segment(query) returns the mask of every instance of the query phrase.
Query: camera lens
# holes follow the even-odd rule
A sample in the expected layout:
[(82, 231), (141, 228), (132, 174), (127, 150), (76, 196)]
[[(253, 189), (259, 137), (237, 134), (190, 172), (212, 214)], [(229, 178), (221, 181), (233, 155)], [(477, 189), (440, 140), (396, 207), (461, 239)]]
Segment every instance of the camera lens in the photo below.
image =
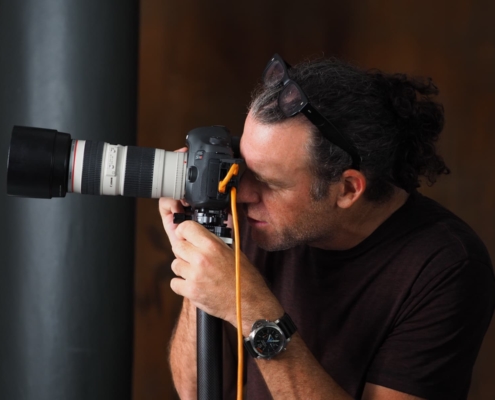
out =
[(120, 195), (132, 197), (145, 197), (149, 198), (168, 197), (179, 199), (184, 198), (187, 158), (187, 153), (170, 152), (159, 149), (130, 146), (113, 145), (105, 142), (78, 140), (71, 140), (71, 135), (53, 130), (16, 126), (13, 130), (7, 165), (7, 193), (10, 195), (39, 198), (65, 197), (67, 192), (98, 195)]
[(18, 196), (40, 198), (65, 197), (67, 190), (68, 164), (71, 146), (71, 135), (54, 130), (16, 126), (13, 130), (7, 165), (7, 194)]

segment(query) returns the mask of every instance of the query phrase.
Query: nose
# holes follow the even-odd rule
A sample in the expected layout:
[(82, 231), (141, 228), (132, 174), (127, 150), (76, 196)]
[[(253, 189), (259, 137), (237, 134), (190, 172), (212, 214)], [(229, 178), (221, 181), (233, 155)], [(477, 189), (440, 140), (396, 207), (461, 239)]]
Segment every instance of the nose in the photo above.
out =
[(238, 191), (237, 196), (237, 203), (256, 203), (260, 201), (260, 197), (256, 187), (256, 181), (249, 170), (246, 170), (243, 175), (239, 183)]

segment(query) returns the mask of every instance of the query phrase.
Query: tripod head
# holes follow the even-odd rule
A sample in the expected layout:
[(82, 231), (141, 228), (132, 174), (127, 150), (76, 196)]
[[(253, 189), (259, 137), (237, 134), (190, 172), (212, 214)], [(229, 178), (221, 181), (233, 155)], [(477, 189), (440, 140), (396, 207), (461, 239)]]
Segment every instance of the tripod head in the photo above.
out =
[(200, 224), (220, 238), (227, 244), (232, 244), (233, 242), (231, 236), (231, 228), (227, 227), (226, 222), (228, 218), (228, 214), (226, 210), (206, 209), (197, 209), (193, 211), (188, 206), (185, 213), (175, 213), (173, 223), (178, 224), (186, 220), (192, 220)]

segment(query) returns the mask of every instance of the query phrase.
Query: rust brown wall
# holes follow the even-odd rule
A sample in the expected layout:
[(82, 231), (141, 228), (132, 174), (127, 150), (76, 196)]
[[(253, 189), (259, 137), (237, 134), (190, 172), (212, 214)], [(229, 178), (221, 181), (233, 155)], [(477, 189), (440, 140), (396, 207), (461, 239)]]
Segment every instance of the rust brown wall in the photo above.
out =
[[(452, 170), (452, 176), (442, 178), (434, 187), (422, 190), (466, 220), (481, 236), (495, 260), (495, 117), (495, 31), (493, 23), (495, 4), (492, 0), (467, 1), (427, 0), (405, 1), (271, 1), (252, 0), (247, 2), (208, 0), (141, 0), (141, 20), (139, 96), (139, 145), (173, 150), (182, 146), (187, 131), (195, 127), (222, 123), (237, 134), (241, 133), (250, 91), (260, 75), (267, 60), (275, 52), (280, 52), (290, 63), (315, 54), (337, 55), (364, 67), (375, 67), (391, 72), (402, 72), (433, 77), (441, 91), (440, 101), (444, 102), (447, 123), (440, 145), (441, 151)], [(136, 300), (134, 400), (175, 399), (166, 359), (168, 341), (181, 300), (169, 290), (171, 253), (160, 224), (156, 200), (139, 200), (137, 213)], [(470, 400), (495, 400), (495, 324), (492, 323), (475, 368)]]

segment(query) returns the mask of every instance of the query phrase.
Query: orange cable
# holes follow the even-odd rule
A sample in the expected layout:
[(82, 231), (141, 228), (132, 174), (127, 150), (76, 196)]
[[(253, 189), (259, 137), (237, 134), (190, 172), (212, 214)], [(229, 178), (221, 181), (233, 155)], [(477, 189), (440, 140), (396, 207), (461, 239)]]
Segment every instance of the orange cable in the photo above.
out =
[(219, 182), (218, 191), (221, 193), (225, 193), (226, 187), (233, 175), (237, 175), (239, 170), (239, 165), (237, 164), (232, 164), (227, 174), (223, 180)]
[[(237, 330), (238, 348), (238, 365), (237, 388), (237, 400), (243, 400), (243, 368), (244, 364), (243, 355), (243, 346), (242, 325), (241, 302), (240, 268), (240, 240), (236, 202), (236, 196), (237, 192), (235, 187), (231, 187), (231, 206), (234, 234), (235, 273), (236, 297)], [(238, 174), (239, 168), (239, 164), (233, 164), (229, 170), (225, 178), (219, 183), (218, 190), (221, 193), (225, 193), (226, 187), (232, 177), (233, 176)]]
[(243, 343), (242, 326), (241, 303), (240, 267), (240, 247), (239, 232), (238, 219), (236, 205), (236, 189), (234, 186), (231, 190), (231, 202), (232, 214), (234, 229), (235, 268), (236, 288), (236, 301), (237, 323), (238, 355), (238, 366), (237, 389), (237, 400), (242, 400), (243, 396)]

